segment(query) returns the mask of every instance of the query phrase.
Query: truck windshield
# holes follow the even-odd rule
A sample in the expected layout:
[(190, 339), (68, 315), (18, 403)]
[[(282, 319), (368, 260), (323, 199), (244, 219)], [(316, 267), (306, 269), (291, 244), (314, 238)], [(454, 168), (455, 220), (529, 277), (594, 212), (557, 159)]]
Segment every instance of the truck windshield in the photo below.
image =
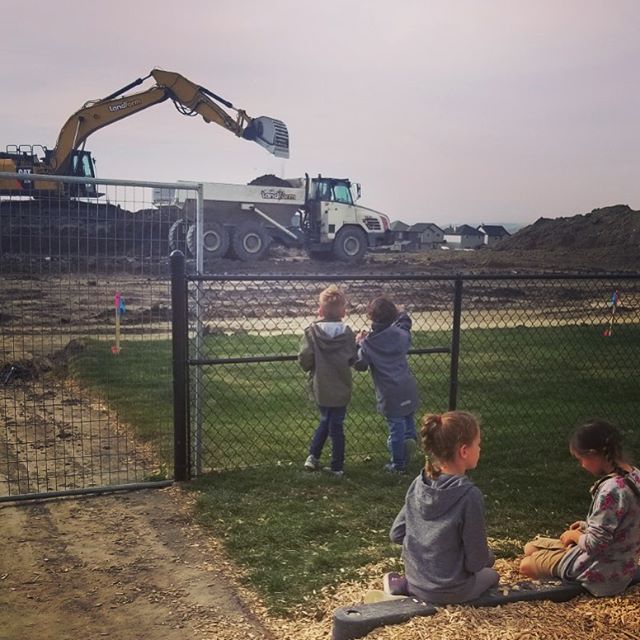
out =
[(333, 200), (337, 202), (348, 204), (353, 204), (351, 190), (344, 184), (335, 184), (333, 190)]
[(327, 180), (328, 181), (318, 180), (316, 182), (316, 196), (317, 200), (345, 203), (350, 205), (353, 204), (353, 198), (348, 183), (342, 183), (337, 181)]

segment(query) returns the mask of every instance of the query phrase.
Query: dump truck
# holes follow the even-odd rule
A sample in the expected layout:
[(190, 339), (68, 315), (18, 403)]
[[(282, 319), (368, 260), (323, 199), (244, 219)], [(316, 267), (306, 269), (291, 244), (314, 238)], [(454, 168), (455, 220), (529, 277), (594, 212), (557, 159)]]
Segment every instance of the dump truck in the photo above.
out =
[(272, 176), (264, 176), (249, 184), (203, 183), (204, 206), (201, 236), (199, 240), (196, 216), (196, 201), (193, 191), (158, 188), (154, 190), (153, 200), (156, 207), (171, 206), (183, 211), (183, 216), (176, 220), (169, 231), (169, 245), (171, 249), (185, 249), (196, 258), (200, 246), (205, 264), (210, 260), (225, 257), (234, 257), (243, 261), (252, 262), (264, 257), (272, 243), (306, 249), (311, 256), (331, 256), (343, 262), (351, 263), (360, 262), (368, 248), (391, 243), (389, 217), (383, 213), (355, 204), (361, 194), (361, 186), (345, 178), (333, 178), (320, 175), (312, 179), (307, 173), (304, 178), (282, 179)]

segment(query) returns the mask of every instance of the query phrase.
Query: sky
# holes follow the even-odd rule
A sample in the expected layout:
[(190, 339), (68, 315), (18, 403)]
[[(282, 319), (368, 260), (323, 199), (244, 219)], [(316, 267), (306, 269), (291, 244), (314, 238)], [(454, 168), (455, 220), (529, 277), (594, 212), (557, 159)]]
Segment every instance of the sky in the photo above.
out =
[(42, 144), (52, 148), (65, 120), (88, 100), (104, 97), (157, 67), (178, 73), (220, 95), (252, 116), (268, 115), (284, 121), (289, 129), (291, 158), (277, 159), (254, 143), (241, 140), (219, 126), (180, 115), (168, 101), (95, 132), (87, 141), (101, 178), (175, 182), (179, 180), (242, 183), (269, 172), (285, 178), (319, 174), (350, 179), (362, 184), (361, 204), (388, 214), (392, 220), (448, 224), (513, 223), (526, 225), (541, 217), (571, 216), (621, 202), (640, 210), (640, 3), (636, 0), (323, 0), (191, 0), (184, 5), (150, 0), (112, 0), (108, 3), (60, 0), (32, 4), (28, 14), (20, 3), (4, 3), (1, 53), (0, 148), (8, 144)]

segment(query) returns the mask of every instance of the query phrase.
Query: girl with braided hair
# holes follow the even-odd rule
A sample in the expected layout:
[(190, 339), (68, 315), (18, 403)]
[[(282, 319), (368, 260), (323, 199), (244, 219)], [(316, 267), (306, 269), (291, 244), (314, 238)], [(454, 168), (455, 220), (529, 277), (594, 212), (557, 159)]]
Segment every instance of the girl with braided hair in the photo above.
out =
[(427, 601), (440, 604), (460, 603), (476, 599), (484, 592), (498, 583), (500, 577), (492, 567), (495, 558), (488, 546), (486, 539), (483, 494), (465, 474), (477, 466), (480, 454), (480, 426), (472, 414), (461, 411), (423, 416), (421, 427), (421, 443), (426, 456), (426, 466), (408, 489), (404, 505), (390, 529), (390, 541), (403, 545), (405, 576), (395, 573), (386, 574), (383, 580), (385, 593), (389, 596), (412, 595)]
[(635, 578), (640, 578), (638, 563), (640, 556), (640, 470), (629, 463), (623, 451), (621, 435), (615, 426), (603, 420), (595, 419), (587, 422), (576, 429), (569, 442), (570, 452), (585, 470), (600, 478), (591, 488), (592, 500), (586, 520), (575, 522), (558, 539), (538, 537), (524, 546), (525, 555), (520, 564), (520, 572), (532, 578), (559, 578), (565, 581), (579, 583), (595, 596), (608, 596), (621, 593)]

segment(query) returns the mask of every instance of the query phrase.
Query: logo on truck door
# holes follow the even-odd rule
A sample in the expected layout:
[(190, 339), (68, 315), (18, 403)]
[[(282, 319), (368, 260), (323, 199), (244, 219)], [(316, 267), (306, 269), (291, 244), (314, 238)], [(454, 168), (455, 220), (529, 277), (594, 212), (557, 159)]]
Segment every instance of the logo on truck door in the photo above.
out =
[(284, 192), (282, 189), (264, 189), (260, 191), (262, 199), (273, 200), (295, 200), (295, 196), (296, 195)]

